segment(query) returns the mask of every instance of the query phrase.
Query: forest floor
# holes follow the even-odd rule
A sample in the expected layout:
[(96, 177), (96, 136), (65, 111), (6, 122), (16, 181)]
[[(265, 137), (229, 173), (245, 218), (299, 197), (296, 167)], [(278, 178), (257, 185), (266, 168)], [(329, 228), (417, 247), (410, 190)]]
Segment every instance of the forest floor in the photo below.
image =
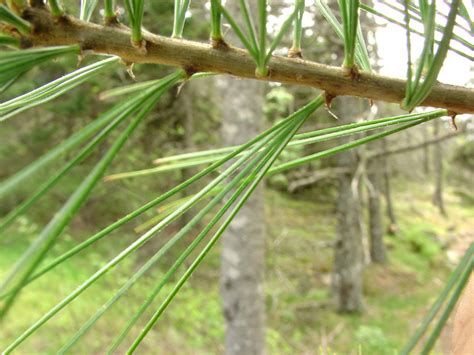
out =
[[(400, 181), (394, 185), (394, 197), (399, 229), (397, 235), (385, 237), (389, 258), (387, 266), (367, 265), (364, 277), (365, 308), (363, 313), (348, 315), (336, 313), (330, 292), (331, 248), (335, 224), (333, 197), (309, 190), (295, 195), (269, 190), (266, 194), (266, 211), (268, 230), (266, 284), (267, 306), (267, 345), (269, 354), (394, 354), (413, 332), (438, 294), (453, 267), (470, 241), (474, 240), (474, 205), (463, 204), (449, 188), (445, 195), (448, 217), (442, 217), (431, 203), (432, 185)], [(223, 349), (223, 324), (219, 296), (219, 249), (216, 248), (178, 295), (160, 321), (142, 345), (139, 353), (156, 354), (220, 354)], [(24, 291), (1, 328), (0, 337), (0, 350), (4, 347), (50, 308), (63, 298), (129, 241), (130, 237), (117, 233), (113, 247), (107, 242), (100, 243), (34, 283)], [(139, 265), (150, 250), (121, 264), (98, 284), (93, 286), (69, 307), (48, 322), (44, 328), (25, 342), (18, 350), (19, 354), (52, 353), (66, 343), (77, 329), (101, 306)], [(172, 255), (165, 258), (161, 270), (156, 270), (138, 283), (85, 336), (70, 352), (78, 354), (103, 353), (123, 326), (124, 320), (131, 316), (173, 259)], [(38, 227), (23, 218), (16, 226), (14, 235), (8, 234), (8, 244), (0, 249), (0, 276), (5, 274), (37, 231)], [(75, 238), (68, 233), (54, 253), (62, 253), (76, 243), (78, 231), (73, 231)], [(137, 335), (140, 327), (134, 327), (127, 341), (127, 345)], [(149, 310), (138, 324), (143, 325), (152, 314)], [(170, 284), (163, 289), (162, 296), (172, 289)], [(444, 340), (437, 348), (441, 351), (447, 346)], [(158, 247), (159, 241), (151, 246)]]

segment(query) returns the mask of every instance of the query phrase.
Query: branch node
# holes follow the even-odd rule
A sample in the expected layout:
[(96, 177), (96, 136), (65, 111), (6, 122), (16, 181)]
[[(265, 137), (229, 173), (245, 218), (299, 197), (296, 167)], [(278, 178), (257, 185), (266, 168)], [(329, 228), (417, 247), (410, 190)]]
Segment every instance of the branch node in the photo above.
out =
[(113, 15), (115, 16), (108, 17), (104, 17), (104, 25), (107, 26), (114, 27), (120, 25), (117, 14)]
[(146, 45), (147, 47), (147, 41), (143, 39), (140, 41), (135, 41), (131, 40), (131, 43), (134, 48), (138, 50), (140, 54), (145, 55), (147, 54), (147, 50)]
[(406, 99), (404, 98), (400, 103), (399, 105), (402, 110), (407, 111), (409, 112), (407, 113), (412, 113), (412, 112), (414, 108), (410, 109), (408, 109), (406, 103)]
[(288, 53), (288, 57), (290, 58), (294, 58), (303, 59), (302, 52), (300, 49), (297, 49), (291, 48)]
[(211, 45), (213, 49), (221, 50), (225, 50), (229, 49), (229, 45), (225, 42), (223, 38), (212, 38), (211, 36)]
[(352, 67), (343, 67), (344, 75), (344, 76), (352, 78), (350, 79), (352, 80), (358, 80), (360, 77), (360, 72), (358, 67), (355, 63)]
[(255, 77), (259, 79), (263, 79), (271, 77), (271, 70), (267, 65), (266, 67), (262, 69), (260, 68), (256, 68), (255, 71)]

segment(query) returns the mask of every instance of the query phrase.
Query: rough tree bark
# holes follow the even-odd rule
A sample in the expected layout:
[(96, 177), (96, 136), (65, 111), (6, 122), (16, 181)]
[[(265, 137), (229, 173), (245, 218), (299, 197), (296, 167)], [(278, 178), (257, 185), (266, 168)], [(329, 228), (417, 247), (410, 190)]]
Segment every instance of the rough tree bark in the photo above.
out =
[[(263, 354), (265, 345), (265, 312), (263, 282), (264, 278), (265, 232), (263, 196), (262, 184), (252, 195), (236, 217), (222, 238), (222, 292), (226, 331), (225, 335), (226, 354)], [(221, 78), (218, 83), (222, 86), (222, 95), (221, 106), (223, 121), (222, 131), (225, 145), (236, 145), (244, 143), (255, 136), (260, 131), (262, 118), (263, 92), (262, 84), (256, 82), (240, 81)]]
[[(383, 157), (382, 163), (384, 188), (383, 190), (386, 202), (386, 212), (388, 217), (390, 221), (389, 232), (391, 234), (395, 234), (397, 230), (397, 222), (394, 210), (392, 196), (391, 192), (390, 175), (388, 160), (388, 157)], [(382, 138), (382, 148), (385, 153), (387, 150), (387, 140)]]
[[(182, 108), (184, 111), (183, 122), (184, 134), (183, 145), (184, 151), (190, 152), (196, 150), (196, 147), (194, 143), (194, 133), (195, 129), (194, 126), (195, 120), (193, 106), (193, 102), (195, 98), (194, 90), (199, 90), (200, 82), (190, 82), (182, 88), (184, 92), (181, 93), (181, 100), (178, 101), (178, 105), (181, 101)], [(197, 168), (182, 169), (182, 180), (184, 181), (194, 176), (197, 172)], [(192, 213), (188, 212), (184, 213), (182, 220), (184, 226), (186, 224), (193, 218)], [(196, 186), (192, 185), (185, 192), (186, 195), (192, 195), (198, 192)], [(196, 225), (199, 227), (200, 224)]]
[(375, 159), (370, 162), (368, 178), (370, 182), (369, 194), (368, 199), (369, 221), (370, 252), (370, 258), (373, 263), (380, 263), (382, 264), (386, 262), (386, 252), (383, 240), (384, 231), (383, 228), (383, 222), (381, 210), (381, 206), (380, 191), (381, 187), (382, 163), (379, 159)]
[[(338, 310), (342, 312), (356, 312), (362, 310), (363, 295), (362, 293), (363, 253), (362, 236), (360, 220), (360, 208), (357, 193), (353, 188), (352, 183), (357, 165), (357, 155), (355, 150), (351, 150), (338, 155), (338, 167), (343, 168), (346, 172), (340, 175), (339, 182), (339, 195), (337, 203), (337, 220), (336, 241), (334, 245), (334, 264), (332, 284)], [(339, 102), (337, 109), (340, 124), (348, 123), (353, 121), (359, 103), (354, 99), (346, 99), (342, 98)], [(347, 138), (342, 141), (346, 142)]]
[[(225, 353), (229, 355), (255, 355), (265, 353), (265, 313), (264, 290), (265, 242), (264, 199), (263, 193), (264, 185), (260, 184), (246, 203), (222, 237), (221, 272), (221, 289), (225, 322)], [(263, 119), (264, 88), (263, 84), (255, 81), (224, 78), (219, 78), (217, 82), (221, 96), (219, 100), (222, 114), (222, 132), (224, 145), (228, 146), (242, 144), (253, 138), (262, 131)], [(234, 3), (228, 5), (235, 10), (239, 7)]]
[[(212, 72), (230, 74), (238, 77), (310, 86), (325, 90), (336, 96), (345, 95), (397, 103), (401, 102), (405, 95), (406, 81), (385, 77), (373, 73), (361, 72), (356, 81), (352, 80), (342, 68), (324, 65), (304, 60), (274, 56), (269, 64), (271, 74), (266, 77), (255, 76), (255, 63), (246, 51), (237, 48), (213, 49), (210, 45), (186, 40), (169, 38), (148, 33), (144, 34), (146, 51), (133, 45), (130, 40), (130, 31), (124, 27), (106, 26), (83, 22), (65, 15), (60, 21), (52, 17), (50, 13), (41, 8), (27, 8), (22, 17), (34, 25), (35, 31), (21, 39), (25, 46), (42, 47), (62, 45), (80, 44), (82, 49), (99, 53), (117, 55), (128, 63), (151, 63), (175, 66), (187, 69), (191, 72)], [(421, 105), (444, 108), (457, 113), (472, 113), (474, 109), (472, 103), (474, 96), (474, 89), (442, 84), (436, 84)]]
[[(430, 148), (428, 144), (423, 147), (423, 169), (426, 177), (427, 176), (428, 177), (430, 173)], [(429, 136), (428, 125), (422, 125), (421, 129), (422, 129), (423, 134), (423, 138), (424, 142), (429, 140)]]
[[(440, 212), (444, 216), (448, 215), (447, 214), (444, 204), (443, 195), (443, 153), (441, 144), (438, 142), (434, 144), (434, 150), (433, 148), (434, 156), (433, 158), (434, 162), (435, 188), (433, 197), (433, 201), (434, 205), (438, 207)], [(441, 123), (440, 120), (434, 120), (434, 132), (436, 138), (440, 135), (440, 127)]]

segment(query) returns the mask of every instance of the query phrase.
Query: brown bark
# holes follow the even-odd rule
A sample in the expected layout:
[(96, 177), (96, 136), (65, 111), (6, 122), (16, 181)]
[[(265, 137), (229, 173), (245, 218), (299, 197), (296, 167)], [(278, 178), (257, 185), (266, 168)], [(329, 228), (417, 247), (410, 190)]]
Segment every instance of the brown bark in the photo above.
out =
[[(55, 19), (46, 10), (39, 8), (27, 8), (23, 16), (34, 25), (34, 32), (23, 42), (35, 46), (80, 45), (83, 50), (90, 50), (97, 53), (117, 55), (128, 63), (155, 63), (181, 67), (193, 72), (199, 71), (229, 74), (240, 77), (315, 87), (326, 91), (335, 96), (348, 95), (389, 102), (400, 103), (405, 96), (405, 81), (386, 77), (371, 73), (362, 72), (355, 80), (348, 76), (346, 70), (295, 58), (273, 57), (269, 65), (270, 71), (269, 77), (256, 77), (254, 60), (244, 50), (232, 47), (213, 49), (210, 45), (179, 39), (169, 38), (148, 33), (144, 33), (145, 48), (136, 48), (130, 41), (130, 32), (125, 26), (104, 26), (80, 21), (71, 17)], [(474, 113), (474, 89), (441, 84), (436, 84), (431, 93), (422, 104), (422, 106), (442, 107), (457, 113)]]
[[(182, 89), (181, 98), (177, 101), (183, 105), (184, 113), (183, 122), (184, 134), (183, 145), (184, 151), (192, 152), (196, 150), (194, 142), (194, 123), (195, 123), (193, 107), (194, 96), (194, 91), (198, 89), (199, 82), (190, 82)], [(182, 181), (188, 180), (197, 173), (197, 168), (190, 168), (181, 170), (182, 176)], [(192, 195), (198, 192), (197, 187), (193, 184), (185, 192), (186, 195)], [(192, 213), (188, 212), (184, 213), (182, 220), (184, 225), (192, 219)], [(200, 224), (196, 225), (199, 227)]]
[[(434, 146), (434, 163), (435, 185), (435, 189), (433, 197), (433, 201), (434, 205), (438, 207), (440, 212), (444, 216), (448, 215), (447, 214), (444, 204), (443, 193), (443, 152), (439, 139)], [(435, 130), (435, 137), (438, 137), (440, 134), (440, 127), (441, 123), (440, 120), (435, 120), (434, 124)]]
[[(264, 289), (265, 245), (264, 186), (260, 184), (234, 219), (222, 239), (221, 270), (221, 289), (225, 322), (225, 353), (229, 355), (259, 355), (265, 353), (265, 304)], [(263, 121), (264, 87), (262, 83), (256, 81), (242, 80), (237, 80), (227, 77), (222, 77), (217, 79), (220, 106), (222, 115), (222, 130), (223, 142), (225, 146), (230, 146), (242, 144), (253, 138), (262, 131)], [(237, 7), (235, 1), (231, 6)], [(253, 2), (252, 7), (257, 5)]]
[[(393, 205), (392, 195), (391, 193), (390, 174), (388, 161), (388, 157), (384, 156), (382, 159), (383, 179), (384, 188), (383, 190), (385, 198), (386, 204), (386, 212), (388, 217), (390, 221), (390, 225), (388, 230), (390, 234), (395, 234), (397, 230), (397, 223)], [(382, 151), (387, 153), (387, 140), (382, 138)], [(382, 154), (385, 155), (385, 153)]]
[(371, 162), (369, 169), (370, 171), (368, 178), (370, 182), (368, 201), (369, 223), (370, 254), (371, 261), (374, 263), (378, 263), (382, 264), (386, 263), (386, 252), (383, 240), (384, 231), (383, 226), (383, 222), (381, 210), (380, 190), (382, 170), (380, 161), (376, 160)]
[[(428, 177), (430, 173), (430, 156), (429, 158), (430, 153), (430, 149), (429, 144), (426, 144), (423, 148), (423, 169), (426, 177), (427, 176)], [(424, 143), (428, 142), (429, 141), (428, 137), (429, 139), (428, 125), (422, 125)]]
[[(265, 248), (265, 229), (263, 195), (263, 188), (261, 184), (254, 192), (235, 218), (222, 238), (222, 260), (221, 285), (225, 323), (225, 334), (226, 354), (233, 355), (260, 354), (264, 353), (265, 345), (265, 309), (263, 284), (264, 280)], [(220, 91), (222, 95), (220, 100), (223, 119), (222, 133), (225, 145), (237, 145), (245, 142), (252, 138), (261, 130), (263, 95), (262, 84), (257, 82), (239, 81), (228, 78), (220, 78), (218, 82)]]
[[(338, 168), (347, 171), (339, 176), (339, 195), (337, 203), (337, 217), (336, 240), (334, 247), (334, 266), (332, 284), (338, 310), (342, 312), (356, 312), (362, 310), (363, 294), (362, 288), (363, 266), (363, 254), (362, 235), (360, 219), (360, 206), (359, 195), (353, 188), (352, 183), (358, 166), (357, 161), (356, 149), (338, 154)], [(341, 124), (351, 122), (354, 117), (357, 113), (357, 103), (354, 99), (346, 100), (340, 100), (337, 108), (337, 113), (340, 118)], [(348, 138), (345, 138), (341, 141), (346, 142)]]

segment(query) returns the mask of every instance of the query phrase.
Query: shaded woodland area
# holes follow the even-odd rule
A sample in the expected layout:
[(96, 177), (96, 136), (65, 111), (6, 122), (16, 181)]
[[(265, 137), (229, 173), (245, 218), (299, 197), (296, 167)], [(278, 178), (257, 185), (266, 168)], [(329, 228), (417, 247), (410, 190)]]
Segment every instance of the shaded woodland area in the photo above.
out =
[[(139, 347), (143, 353), (164, 354), (295, 354), (392, 354), (403, 347), (419, 325), (454, 269), (474, 239), (474, 125), (472, 113), (453, 118), (444, 116), (337, 154), (328, 154), (290, 169), (270, 171), (231, 223), (220, 239)], [(308, 87), (219, 75), (178, 83), (165, 92), (127, 142), (88, 199), (42, 262), (47, 264), (107, 226), (203, 170), (210, 162), (204, 160), (182, 168), (167, 169), (166, 157), (244, 144), (265, 130), (279, 124), (313, 99), (321, 91)], [(108, 274), (16, 350), (20, 353), (105, 353), (113, 343), (182, 253), (173, 248), (105, 313), (99, 315), (90, 329), (83, 326), (149, 260), (176, 234), (189, 231), (177, 245), (184, 250), (212, 219), (212, 215), (194, 218), (207, 208), (218, 208), (230, 200), (228, 195), (218, 202), (200, 201)], [(112, 106), (126, 102), (132, 94), (118, 95), (112, 89), (173, 75), (170, 67), (164, 65), (119, 63), (51, 101), (19, 113), (16, 119), (0, 121), (0, 183), (87, 125)], [(26, 287), (0, 325), (0, 350), (9, 345), (18, 335), (120, 251), (201, 191), (218, 174), (214, 174), (136, 219)], [(5, 195), (0, 204), (0, 277), (4, 277), (98, 161), (107, 154), (120, 134), (115, 132), (26, 212), (10, 223), (9, 216), (37, 188), (75, 156), (68, 152)], [(299, 132), (310, 132), (359, 122), (407, 114), (396, 104), (359, 98), (326, 95), (326, 106), (309, 116)], [(303, 58), (330, 65), (340, 65), (345, 57), (345, 46), (313, 2), (306, 1), (302, 36)], [(82, 58), (72, 54), (33, 68), (11, 87), (0, 88), (0, 102), (5, 102), (78, 68), (94, 62), (88, 55)], [(312, 144), (289, 144), (274, 161), (276, 167), (368, 137), (371, 132), (361, 131), (360, 135), (317, 140)], [(173, 32), (173, 1), (145, 1), (143, 30), (168, 36)], [(208, 0), (194, 0), (188, 9), (183, 38), (207, 43), (210, 17)], [(360, 12), (361, 29), (375, 72), (384, 64), (379, 57), (375, 33), (385, 24), (371, 13)], [(271, 0), (268, 9), (267, 31), (273, 39), (294, 3), (283, 0)], [(151, 299), (141, 318), (130, 327), (126, 342), (112, 350), (123, 354), (163, 300)], [(451, 346), (452, 320), (448, 322), (434, 350), (447, 353)], [(286, 55), (294, 46), (291, 31), (283, 37), (276, 55)], [(238, 37), (224, 25), (225, 41), (241, 48)], [(68, 13), (79, 13), (79, 3), (64, 0)], [(176, 281), (193, 261), (185, 260), (171, 280)], [(227, 10), (239, 14), (239, 3), (228, 1)], [(174, 290), (170, 283), (160, 286), (164, 295)], [(251, 13), (258, 13), (257, 2), (248, 1)], [(126, 11), (120, 6), (119, 21), (127, 22)], [(328, 1), (329, 8), (338, 12), (338, 2)], [(225, 181), (231, 183), (239, 171), (228, 174)], [(100, 24), (100, 11), (95, 11), (91, 18)], [(472, 70), (464, 86), (472, 87)], [(229, 161), (216, 171), (220, 173), (231, 166)], [(216, 189), (211, 196), (219, 196), (222, 190)], [(398, 2), (386, 1), (397, 9)]]

